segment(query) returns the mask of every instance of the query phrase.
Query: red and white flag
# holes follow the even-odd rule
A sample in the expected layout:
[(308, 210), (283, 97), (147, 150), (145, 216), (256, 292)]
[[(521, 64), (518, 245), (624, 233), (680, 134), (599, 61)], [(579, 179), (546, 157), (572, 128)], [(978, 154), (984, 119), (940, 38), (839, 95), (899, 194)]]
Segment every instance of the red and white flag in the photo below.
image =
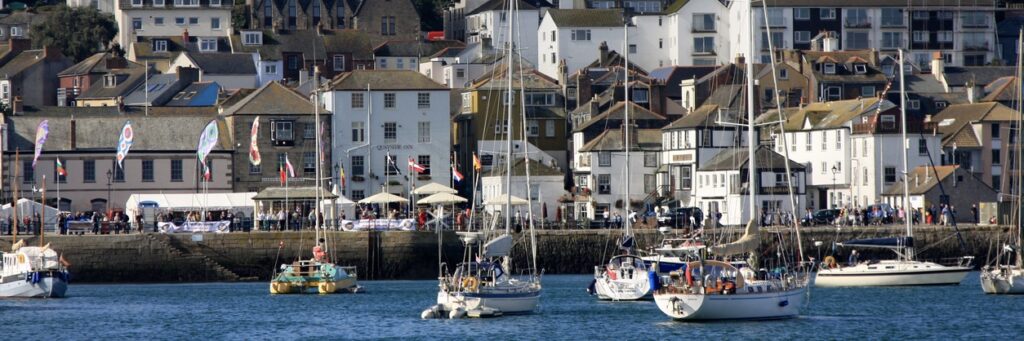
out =
[(293, 178), (295, 177), (295, 173), (294, 168), (286, 154), (285, 159), (285, 166), (289, 177)]
[(408, 165), (411, 170), (421, 174), (427, 171), (427, 169), (423, 166), (419, 164), (411, 157), (408, 160)]

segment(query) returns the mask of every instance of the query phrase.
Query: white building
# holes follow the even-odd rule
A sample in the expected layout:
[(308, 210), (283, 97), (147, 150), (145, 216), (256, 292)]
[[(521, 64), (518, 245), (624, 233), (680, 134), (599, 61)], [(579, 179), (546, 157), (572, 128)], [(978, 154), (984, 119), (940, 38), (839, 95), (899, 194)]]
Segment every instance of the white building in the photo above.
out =
[(628, 160), (625, 145), (625, 138), (621, 129), (609, 129), (591, 140), (576, 153), (579, 167), (576, 172), (577, 186), (589, 189), (589, 195), (578, 197), (573, 214), (578, 219), (586, 218), (595, 219), (603, 215), (606, 210), (612, 214), (617, 213), (624, 217), (627, 216), (625, 201), (627, 180), (629, 185), (628, 197), (634, 210), (638, 210), (644, 201), (657, 192), (656, 171), (659, 165), (658, 159), (661, 148), (661, 133), (659, 129), (638, 129), (630, 128), (630, 144)]
[(508, 2), (504, 0), (490, 0), (466, 14), (466, 42), (470, 44), (489, 42), (490, 46), (503, 49), (509, 40), (509, 25), (514, 22), (512, 37), (520, 54), (532, 64), (536, 64), (538, 54), (532, 50), (536, 49), (538, 36), (537, 32), (540, 20), (541, 10), (527, 2), (522, 0), (517, 0), (517, 13), (510, 18), (507, 8)]
[(256, 57), (248, 53), (191, 53), (187, 52), (179, 54), (171, 63), (167, 73), (174, 73), (180, 67), (187, 67), (199, 69), (199, 82), (215, 82), (226, 89), (257, 88), (261, 86), (260, 77), (256, 67)]
[(225, 0), (117, 0), (114, 5), (114, 15), (119, 31), (115, 39), (122, 47), (127, 49), (131, 43), (136, 41), (136, 37), (177, 37), (187, 30), (190, 36), (197, 38), (197, 45), (201, 48), (206, 45), (215, 44), (218, 37), (227, 37), (231, 29), (231, 12), (234, 2)]
[(485, 47), (480, 42), (462, 47), (450, 47), (420, 61), (419, 71), (436, 82), (452, 89), (459, 89), (468, 87), (476, 80), (493, 69), (491, 56), (494, 56), (494, 50)]
[[(526, 180), (526, 169), (524, 159), (519, 158), (513, 166), (511, 182), (511, 195), (530, 200), (534, 216), (541, 219), (545, 206), (548, 211), (547, 221), (553, 221), (555, 217), (555, 211), (559, 206), (559, 200), (564, 192), (564, 173), (560, 170), (534, 160), (529, 161), (530, 180), (528, 184)], [(504, 200), (507, 193), (505, 189), (507, 169), (502, 165), (481, 177), (481, 196), (483, 204), (495, 200)], [(489, 212), (504, 211), (504, 205), (484, 205), (485, 209)], [(514, 206), (512, 210), (520, 210), (520, 217), (527, 216), (527, 206)]]
[(685, 2), (677, 2), (668, 8), (666, 17), (667, 23), (664, 37), (658, 36), (659, 50), (663, 43), (668, 51), (667, 56), (669, 60), (665, 65), (714, 65), (728, 62), (731, 58), (729, 38), (728, 33), (730, 29), (729, 12), (725, 5), (720, 0), (694, 0)]
[(553, 78), (558, 79), (560, 61), (565, 60), (567, 71), (570, 74), (598, 59), (598, 50), (593, 47), (604, 41), (613, 50), (621, 50), (623, 45), (623, 19), (622, 10), (571, 9), (550, 9), (543, 18), (537, 31), (538, 38), (537, 53), (537, 70)]
[(749, 161), (748, 148), (731, 148), (721, 152), (699, 168), (696, 173), (695, 195), (696, 205), (709, 215), (721, 213), (720, 223), (724, 225), (744, 225), (752, 218), (759, 217), (761, 212), (772, 214), (777, 213), (793, 213), (784, 162), (789, 162), (792, 174), (788, 176), (793, 185), (793, 192), (797, 200), (796, 215), (804, 211), (806, 204), (801, 198), (805, 191), (805, 180), (804, 167), (765, 147), (759, 147), (756, 151), (756, 180), (755, 205), (760, 212), (753, 216), (748, 208), (750, 191), (748, 185), (749, 181), (747, 163)]
[[(335, 167), (343, 168), (347, 177), (346, 196), (355, 200), (380, 192), (385, 184), (389, 184), (388, 191), (405, 196), (411, 180), (423, 184), (429, 182), (449, 184), (451, 179), (450, 160), (451, 156), (450, 109), (449, 89), (414, 71), (406, 70), (356, 70), (338, 76), (329, 85), (331, 90), (322, 94), (324, 106), (333, 112), (332, 139), (332, 161)], [(410, 158), (427, 168), (427, 172), (412, 179), (408, 178), (407, 164)], [(392, 156), (397, 167), (387, 167), (386, 155)]]
[[(66, 2), (69, 7), (79, 7), (90, 6), (95, 8), (101, 12), (108, 13), (114, 13), (116, 0), (69, 0)], [(0, 4), (4, 4), (1, 0)]]
[[(662, 128), (662, 144), (661, 163), (666, 166), (662, 168), (665, 172), (659, 180), (659, 188), (663, 196), (668, 196), (680, 202), (681, 207), (695, 206), (696, 202), (693, 197), (694, 191), (694, 176), (697, 169), (722, 151), (746, 145), (746, 128), (717, 124), (720, 114), (719, 105), (707, 104)], [(728, 120), (728, 114), (722, 118)]]

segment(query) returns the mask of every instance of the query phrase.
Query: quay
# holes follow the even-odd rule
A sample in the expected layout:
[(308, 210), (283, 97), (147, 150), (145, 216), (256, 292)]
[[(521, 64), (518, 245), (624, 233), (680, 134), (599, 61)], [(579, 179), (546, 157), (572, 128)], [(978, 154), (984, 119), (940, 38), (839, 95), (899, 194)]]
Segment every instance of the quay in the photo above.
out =
[[(268, 280), (276, 259), (287, 263), (300, 256), (309, 257), (311, 231), (273, 231), (197, 234), (162, 234), (158, 233), (103, 235), (47, 235), (46, 240), (71, 263), (72, 281), (91, 283), (111, 282), (130, 283)], [(327, 233), (327, 240), (337, 252), (333, 257), (338, 265), (356, 265), (360, 279), (376, 280), (393, 279), (429, 279), (437, 276), (437, 235), (430, 231), (373, 231), (355, 232), (333, 231)], [(547, 274), (585, 274), (616, 252), (616, 238), (622, 234), (619, 229), (596, 229), (592, 230), (537, 230), (539, 267)], [(877, 227), (814, 227), (801, 229), (805, 255), (819, 259), (830, 252), (832, 241), (898, 235), (903, 234), (903, 227), (894, 225)], [(940, 260), (962, 256), (959, 240), (948, 226), (916, 226), (914, 232), (921, 258)], [(976, 266), (1010, 239), (1009, 226), (959, 226), (968, 255), (976, 256)], [(463, 248), (454, 232), (445, 231), (443, 257), (448, 266), (453, 266), (461, 259)], [(635, 233), (640, 246), (646, 248), (657, 245), (662, 237), (655, 229), (640, 229)], [(525, 268), (526, 250), (521, 246), (529, 234), (519, 232), (515, 237), (518, 245), (513, 251), (515, 268)], [(762, 229), (762, 241), (769, 251), (780, 233), (788, 240), (791, 230)], [(738, 229), (727, 228), (708, 232), (729, 239), (740, 233)], [(11, 236), (1, 236), (0, 248), (10, 249)], [(35, 236), (18, 236), (29, 244), (38, 242)], [(862, 259), (873, 255), (861, 249)], [(815, 246), (815, 241), (822, 241), (820, 248)]]

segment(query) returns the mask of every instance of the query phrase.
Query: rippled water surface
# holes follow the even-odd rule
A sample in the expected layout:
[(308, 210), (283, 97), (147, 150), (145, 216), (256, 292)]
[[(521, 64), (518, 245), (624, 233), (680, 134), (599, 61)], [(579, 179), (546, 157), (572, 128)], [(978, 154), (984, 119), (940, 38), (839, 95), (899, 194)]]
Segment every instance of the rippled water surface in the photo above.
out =
[(1020, 340), (1024, 332), (1024, 296), (987, 296), (981, 292), (977, 273), (971, 273), (961, 286), (940, 287), (813, 289), (802, 318), (780, 321), (701, 323), (682, 323), (669, 320), (650, 302), (599, 302), (585, 293), (590, 276), (545, 276), (542, 308), (537, 314), (489, 319), (419, 320), (420, 311), (431, 305), (436, 296), (436, 281), (362, 281), (366, 294), (270, 296), (265, 283), (159, 284), (145, 285), (72, 285), (67, 299), (29, 300), (0, 300), (0, 333), (3, 339), (43, 338), (74, 339), (309, 339), (313, 338), (342, 339), (386, 338), (419, 339), (666, 339), (679, 336), (700, 338), (739, 337), (758, 339), (981, 339)]

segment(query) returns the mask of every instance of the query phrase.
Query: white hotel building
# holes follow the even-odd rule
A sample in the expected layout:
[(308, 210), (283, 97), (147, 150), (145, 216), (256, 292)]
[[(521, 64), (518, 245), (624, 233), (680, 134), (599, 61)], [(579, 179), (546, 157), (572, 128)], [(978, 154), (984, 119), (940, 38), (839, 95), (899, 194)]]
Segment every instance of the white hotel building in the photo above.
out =
[[(451, 180), (450, 160), (451, 140), (449, 117), (450, 111), (449, 89), (414, 71), (408, 70), (356, 70), (336, 77), (329, 86), (331, 90), (322, 94), (324, 106), (333, 113), (332, 138), (332, 167), (343, 168), (346, 174), (347, 186), (344, 194), (354, 201), (378, 193), (387, 183), (389, 192), (406, 197), (411, 180), (420, 185), (432, 182), (449, 185)], [(429, 170), (413, 179), (408, 177), (408, 161), (410, 157)], [(390, 153), (398, 167), (387, 167), (386, 157)]]
[(116, 0), (115, 4), (114, 15), (119, 31), (115, 39), (123, 48), (128, 49), (131, 43), (136, 41), (136, 37), (179, 37), (187, 29), (190, 37), (197, 37), (197, 42), (201, 49), (212, 44), (216, 46), (216, 37), (227, 37), (231, 29), (232, 9), (234, 2), (230, 0)]

